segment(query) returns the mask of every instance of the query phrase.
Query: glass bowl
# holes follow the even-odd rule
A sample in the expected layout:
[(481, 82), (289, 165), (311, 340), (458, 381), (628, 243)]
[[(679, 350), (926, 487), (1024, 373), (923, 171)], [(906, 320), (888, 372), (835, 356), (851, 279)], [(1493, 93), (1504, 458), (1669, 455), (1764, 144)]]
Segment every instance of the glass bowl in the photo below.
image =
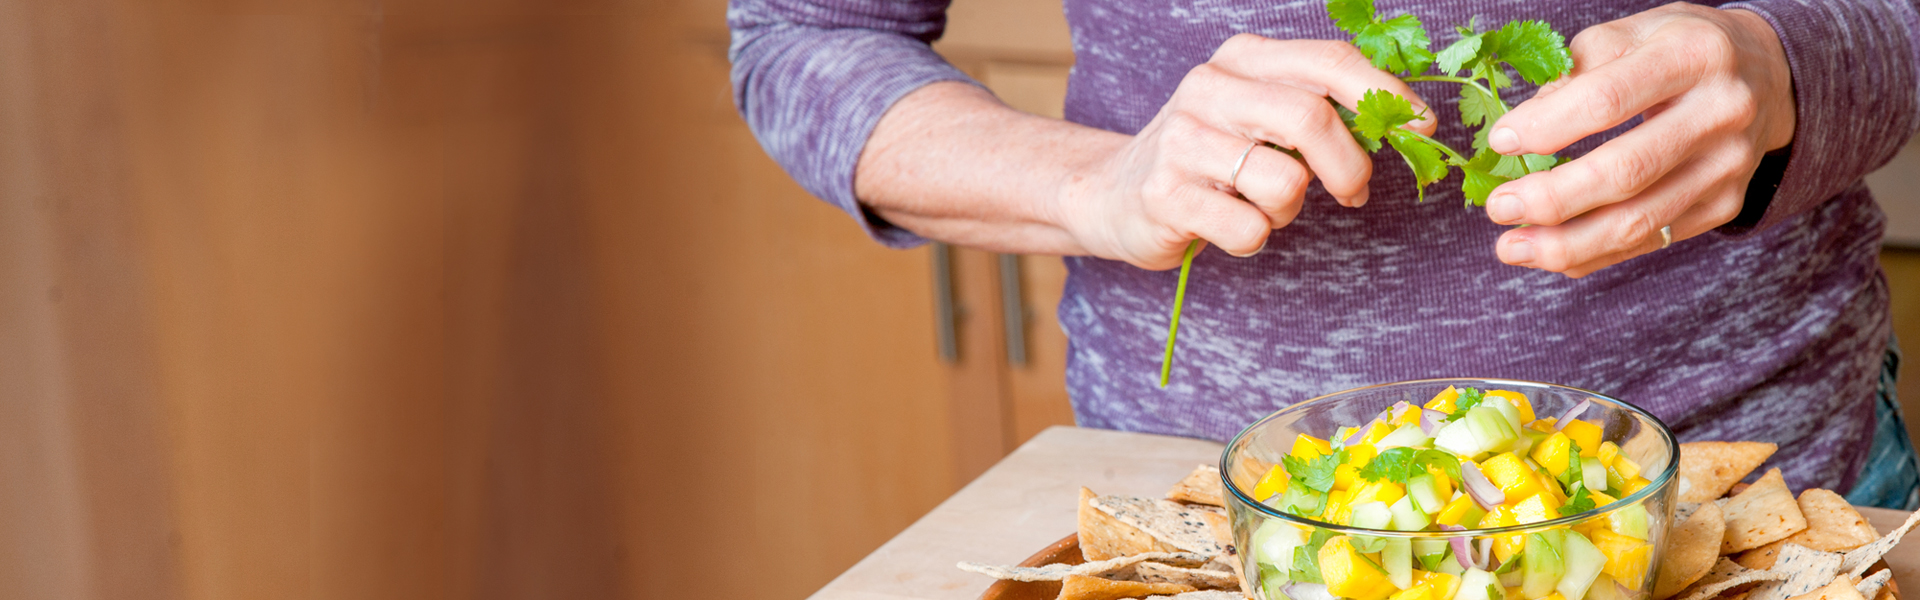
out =
[[(1371, 386), (1318, 397), (1277, 411), (1245, 428), (1226, 447), (1220, 464), (1235, 545), (1252, 593), (1265, 600), (1643, 600), (1651, 596), (1672, 515), (1679, 447), (1669, 428), (1645, 410), (1595, 392), (1544, 383), (1488, 379), (1432, 379)], [(1452, 422), (1486, 424), (1491, 417), (1440, 418), (1458, 407), (1440, 404), (1432, 414), (1421, 409), (1450, 388), (1513, 391), (1525, 396), (1534, 416), (1522, 422), (1513, 441), (1473, 455), (1475, 471), (1487, 474), (1478, 500), (1461, 488), (1442, 492), (1410, 477), (1397, 490), (1349, 472), (1338, 474), (1315, 508), (1312, 496), (1327, 480), (1294, 480), (1284, 472), (1283, 456), (1314, 457), (1320, 450), (1295, 450), (1302, 435), (1325, 439), (1324, 451), (1375, 452), (1408, 439), (1386, 440), (1371, 428), (1357, 435), (1341, 429), (1381, 420), (1410, 424), (1393, 414), (1402, 401), (1432, 420), (1420, 430), (1443, 434)], [(1596, 462), (1610, 480), (1595, 507), (1583, 510), (1564, 493), (1576, 485), (1544, 469), (1541, 461), (1557, 462), (1563, 456), (1571, 461), (1559, 472), (1586, 486)], [(1392, 522), (1382, 525), (1376, 503), (1393, 503)], [(1563, 415), (1581, 405), (1573, 418), (1587, 423), (1564, 431)], [(1274, 479), (1289, 481), (1296, 497), (1274, 491)], [(1529, 488), (1514, 464), (1532, 469), (1536, 485)], [(1433, 436), (1448, 448), (1473, 449), (1454, 438)], [(1392, 456), (1404, 457), (1420, 449), (1418, 441)], [(1421, 521), (1413, 513), (1426, 513), (1427, 530), (1413, 531)], [(1488, 484), (1502, 489), (1503, 503), (1486, 490)], [(1308, 463), (1298, 463), (1305, 475), (1315, 472)], [(1576, 442), (1554, 441), (1554, 432)]]

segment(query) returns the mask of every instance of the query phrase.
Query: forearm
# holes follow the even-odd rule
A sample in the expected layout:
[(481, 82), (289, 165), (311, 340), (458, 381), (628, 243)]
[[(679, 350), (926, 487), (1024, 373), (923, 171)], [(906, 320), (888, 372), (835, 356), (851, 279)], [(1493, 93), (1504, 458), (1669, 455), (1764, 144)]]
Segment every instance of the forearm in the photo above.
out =
[(927, 85), (896, 102), (879, 121), (858, 160), (853, 189), (861, 204), (888, 222), (930, 239), (1001, 252), (1047, 254), (1086, 254), (1086, 250), (1063, 227), (1058, 202), (1063, 188), (1121, 150), (1128, 136), (1016, 111), (975, 86), (955, 81)]

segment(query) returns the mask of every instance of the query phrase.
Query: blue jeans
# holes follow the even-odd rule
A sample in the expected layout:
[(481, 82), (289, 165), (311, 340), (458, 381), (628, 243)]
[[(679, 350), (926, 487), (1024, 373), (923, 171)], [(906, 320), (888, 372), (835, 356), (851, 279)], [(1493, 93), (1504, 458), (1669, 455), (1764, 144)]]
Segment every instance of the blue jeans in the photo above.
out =
[(1920, 509), (1920, 463), (1906, 429), (1903, 412), (1896, 396), (1895, 386), (1901, 355), (1896, 341), (1891, 337), (1879, 382), (1875, 407), (1876, 428), (1867, 459), (1853, 489), (1845, 497), (1851, 504), (1909, 510)]

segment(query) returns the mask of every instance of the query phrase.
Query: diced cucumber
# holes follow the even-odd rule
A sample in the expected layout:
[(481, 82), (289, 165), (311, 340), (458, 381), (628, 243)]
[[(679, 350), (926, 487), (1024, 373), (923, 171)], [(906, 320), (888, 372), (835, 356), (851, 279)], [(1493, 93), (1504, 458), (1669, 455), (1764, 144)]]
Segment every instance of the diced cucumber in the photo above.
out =
[(1630, 600), (1631, 596), (1613, 579), (1606, 574), (1602, 573), (1589, 588), (1587, 597), (1591, 600)]
[(1505, 600), (1504, 589), (1497, 577), (1487, 571), (1479, 569), (1467, 569), (1461, 576), (1460, 587), (1453, 600)]
[(1464, 418), (1443, 426), (1433, 439), (1435, 447), (1457, 454), (1463, 457), (1472, 458), (1486, 450), (1480, 444), (1479, 439), (1474, 436), (1469, 425)]
[(1393, 529), (1404, 531), (1419, 531), (1425, 529), (1431, 522), (1427, 514), (1414, 506), (1411, 494), (1402, 497), (1389, 507), (1393, 516), (1391, 525)]
[(1351, 514), (1349, 521), (1349, 525), (1360, 528), (1369, 529), (1388, 529), (1392, 522), (1393, 514), (1385, 503), (1378, 501), (1369, 501), (1354, 505), (1350, 508)]
[(1263, 572), (1260, 584), (1260, 589), (1266, 600), (1292, 600), (1282, 589), (1289, 581), (1284, 571), (1276, 572)]
[(1446, 573), (1458, 576), (1463, 574), (1465, 570), (1451, 553), (1444, 555), (1431, 571)]
[(1565, 573), (1566, 567), (1561, 551), (1563, 530), (1551, 529), (1544, 531), (1527, 534), (1526, 548), (1521, 557), (1524, 574), (1521, 587), (1523, 596), (1528, 600), (1542, 598), (1554, 592), (1557, 584)]
[(1581, 533), (1568, 531), (1563, 534), (1561, 548), (1564, 564), (1564, 572), (1555, 588), (1567, 600), (1581, 600), (1602, 570), (1608, 558)]
[(1626, 482), (1614, 469), (1606, 469), (1606, 474), (1607, 490), (1623, 490)]
[[(1515, 588), (1520, 587), (1524, 580), (1525, 573), (1522, 569), (1515, 568), (1511, 570), (1501, 571), (1496, 573), (1502, 586), (1506, 588)], [(1515, 561), (1510, 561), (1510, 564), (1518, 564), (1520, 560), (1516, 557)]]
[(1647, 539), (1649, 518), (1647, 511), (1642, 504), (1638, 503), (1616, 509), (1608, 514), (1609, 522), (1609, 527), (1614, 533), (1633, 538), (1643, 540)]
[(1484, 399), (1480, 406), (1489, 407), (1499, 412), (1508, 422), (1513, 430), (1518, 431), (1522, 430), (1524, 425), (1519, 410), (1510, 400), (1501, 397), (1489, 396)]
[(1581, 459), (1582, 475), (1582, 483), (1590, 490), (1607, 490), (1606, 468), (1598, 459), (1593, 457), (1586, 457)]
[(1511, 425), (1510, 421), (1498, 410), (1482, 406), (1470, 410), (1465, 418), (1471, 433), (1478, 441), (1481, 451), (1499, 451), (1509, 446), (1518, 436), (1518, 428)]
[(1420, 474), (1409, 478), (1406, 485), (1407, 497), (1411, 499), (1416, 508), (1428, 515), (1437, 514), (1444, 506), (1446, 501), (1438, 497), (1438, 489), (1433, 477), (1428, 474)]
[(1406, 589), (1412, 587), (1413, 556), (1410, 540), (1403, 538), (1390, 538), (1385, 540), (1386, 544), (1381, 553), (1381, 562), (1390, 582), (1399, 589)]
[(1412, 549), (1416, 558), (1422, 565), (1423, 570), (1433, 571), (1438, 569), (1441, 561), (1446, 558), (1449, 548), (1448, 543), (1445, 539), (1435, 538), (1418, 538), (1411, 540)]
[(1519, 436), (1510, 446), (1507, 450), (1512, 452), (1521, 457), (1527, 457), (1534, 445), (1546, 439), (1547, 434), (1522, 427), (1519, 431)]
[(1279, 519), (1266, 519), (1249, 538), (1256, 563), (1273, 565), (1284, 570), (1293, 562), (1294, 548), (1306, 543), (1305, 530)]
[(1397, 447), (1427, 447), (1431, 440), (1417, 424), (1406, 424), (1385, 436), (1374, 445), (1381, 450)]

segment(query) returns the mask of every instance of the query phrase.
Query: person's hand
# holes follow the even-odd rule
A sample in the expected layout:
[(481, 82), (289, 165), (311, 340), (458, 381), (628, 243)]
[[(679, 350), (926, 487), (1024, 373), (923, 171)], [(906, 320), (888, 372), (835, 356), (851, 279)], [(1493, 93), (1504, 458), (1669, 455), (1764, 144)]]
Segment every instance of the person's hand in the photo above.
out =
[(1574, 142), (1644, 114), (1646, 121), (1580, 158), (1546, 172), (1532, 174), (1498, 187), (1489, 199), (1486, 212), (1495, 223), (1533, 225), (1506, 232), (1495, 247), (1501, 261), (1578, 277), (1663, 247), (1662, 227), (1669, 227), (1673, 241), (1699, 235), (1730, 221), (1740, 213), (1746, 187), (1764, 153), (1789, 145), (1795, 126), (1795, 106), (1789, 68), (1777, 34), (1765, 20), (1751, 12), (1672, 4), (1584, 30), (1569, 45), (1575, 64), (1571, 74), (1550, 84), (1498, 120), (1487, 141), (1502, 154), (1551, 154)]
[[(1315, 176), (1342, 205), (1359, 206), (1367, 200), (1372, 160), (1355, 142), (1327, 97), (1351, 109), (1369, 89), (1384, 89), (1413, 100), (1417, 111), (1426, 111), (1424, 103), (1402, 81), (1374, 67), (1356, 48), (1344, 42), (1309, 40), (1273, 40), (1243, 33), (1227, 40), (1207, 62), (1190, 71), (1158, 114), (1138, 133), (1066, 177), (1053, 208), (1054, 218), (1088, 253), (1156, 270), (1178, 266), (1188, 242), (1198, 237), (1240, 257), (1258, 253), (1272, 231), (1289, 223), (1301, 208), (1306, 186)], [(1255, 147), (1233, 180), (1234, 164), (1255, 140), (1299, 151), (1306, 164), (1270, 147)], [(1419, 123), (1421, 133), (1431, 134), (1436, 124), (1430, 115)]]

